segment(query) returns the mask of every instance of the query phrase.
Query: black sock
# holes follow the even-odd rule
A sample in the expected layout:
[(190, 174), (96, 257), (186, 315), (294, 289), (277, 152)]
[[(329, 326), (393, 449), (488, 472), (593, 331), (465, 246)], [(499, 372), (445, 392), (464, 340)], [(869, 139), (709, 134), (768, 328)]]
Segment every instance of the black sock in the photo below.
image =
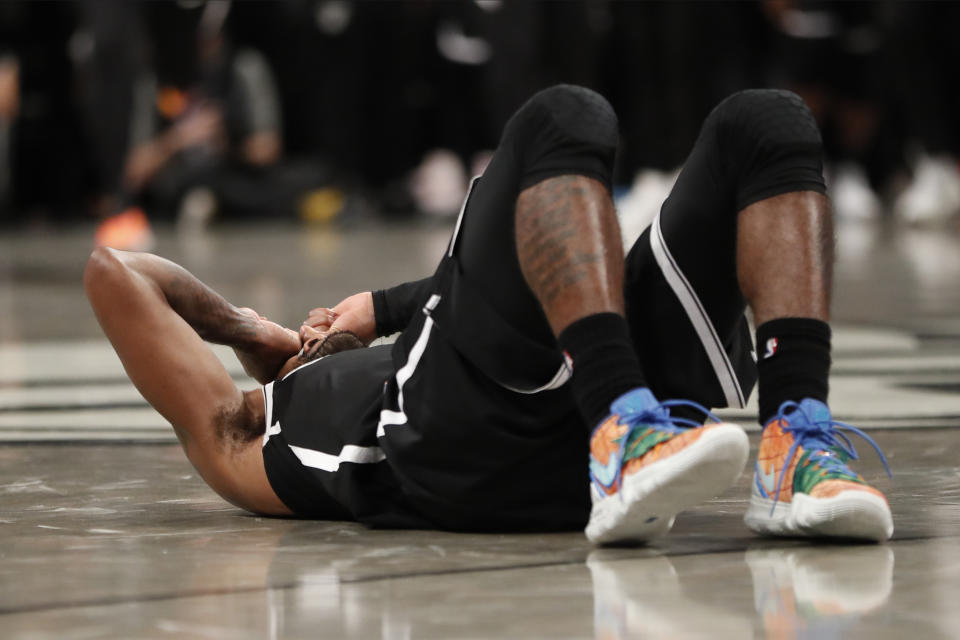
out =
[(623, 316), (610, 312), (603, 312), (582, 318), (569, 325), (558, 337), (559, 344), (573, 367), (572, 389), (578, 405), (591, 430), (610, 412), (610, 404), (621, 395), (634, 388), (647, 386), (629, 335), (629, 329)]
[(783, 402), (789, 400), (798, 402), (804, 398), (813, 398), (826, 403), (828, 392), (828, 378), (830, 366), (831, 330), (826, 322), (810, 318), (784, 318), (768, 321), (756, 329), (758, 366), (759, 414), (760, 425), (765, 425), (777, 412)]

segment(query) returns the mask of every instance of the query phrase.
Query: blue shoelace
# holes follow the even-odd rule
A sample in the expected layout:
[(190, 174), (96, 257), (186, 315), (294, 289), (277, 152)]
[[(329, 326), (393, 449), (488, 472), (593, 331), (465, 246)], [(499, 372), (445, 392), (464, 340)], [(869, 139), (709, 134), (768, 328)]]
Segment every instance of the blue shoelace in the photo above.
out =
[[(611, 409), (618, 417), (617, 424), (629, 427), (621, 438), (619, 449), (619, 458), (612, 486), (619, 489), (623, 466), (627, 459), (626, 455), (632, 434), (639, 429), (650, 427), (675, 435), (689, 428), (700, 428), (702, 424), (688, 418), (670, 415), (670, 408), (683, 406), (693, 408), (719, 424), (720, 419), (698, 403), (686, 400), (670, 400), (649, 404), (637, 402), (644, 396), (632, 394), (628, 397), (614, 402)], [(591, 478), (601, 494), (605, 493), (603, 485), (591, 473)]]
[[(800, 403), (785, 401), (780, 407), (774, 419), (778, 422), (788, 424), (781, 430), (793, 434), (794, 440), (778, 478), (773, 505), (770, 512), (772, 517), (779, 498), (783, 479), (799, 447), (803, 445), (805, 450), (829, 452), (833, 447), (841, 450), (851, 461), (859, 459), (852, 442), (843, 431), (847, 431), (862, 438), (873, 447), (885, 467), (888, 477), (893, 477), (883, 452), (873, 439), (861, 430), (849, 424), (833, 420), (828, 410), (823, 412), (825, 417), (813, 417)], [(839, 456), (826, 453), (812, 453), (811, 458), (815, 456), (820, 467), (828, 472), (854, 475), (848, 467), (846, 461)], [(791, 417), (787, 418), (785, 414), (792, 410)]]

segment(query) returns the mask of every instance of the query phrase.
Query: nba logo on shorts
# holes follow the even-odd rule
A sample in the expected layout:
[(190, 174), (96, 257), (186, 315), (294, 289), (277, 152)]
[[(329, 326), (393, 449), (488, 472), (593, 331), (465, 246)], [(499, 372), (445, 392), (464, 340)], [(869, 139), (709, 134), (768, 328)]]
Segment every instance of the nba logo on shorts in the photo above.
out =
[(776, 353), (779, 343), (777, 338), (774, 337), (767, 340), (766, 345), (766, 351), (764, 354), (764, 359), (770, 358)]

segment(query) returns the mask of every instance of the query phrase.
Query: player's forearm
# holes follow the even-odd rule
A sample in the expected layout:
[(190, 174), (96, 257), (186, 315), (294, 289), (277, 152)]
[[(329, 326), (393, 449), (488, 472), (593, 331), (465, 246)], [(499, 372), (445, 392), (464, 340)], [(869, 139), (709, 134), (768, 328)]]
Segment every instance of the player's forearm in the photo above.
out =
[(374, 315), (376, 322), (376, 332), (378, 336), (385, 336), (404, 329), (412, 318), (414, 313), (421, 307), (432, 291), (432, 276), (422, 280), (406, 283), (387, 289), (373, 292)]
[(141, 189), (145, 183), (149, 182), (172, 157), (178, 150), (177, 144), (172, 136), (168, 133), (138, 146), (131, 151), (125, 166), (125, 179), (127, 188), (135, 191)]
[(206, 341), (241, 348), (251, 345), (258, 334), (259, 322), (250, 315), (242, 313), (234, 306), (184, 268), (170, 261), (155, 255), (142, 253), (122, 253), (123, 263), (157, 286), (175, 312), (179, 315)]

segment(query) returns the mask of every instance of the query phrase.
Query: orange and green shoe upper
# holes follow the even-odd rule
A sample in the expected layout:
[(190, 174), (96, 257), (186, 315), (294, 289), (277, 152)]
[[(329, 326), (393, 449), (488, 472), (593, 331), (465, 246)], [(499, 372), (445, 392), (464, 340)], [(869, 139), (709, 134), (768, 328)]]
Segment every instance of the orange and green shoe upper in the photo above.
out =
[(694, 407), (716, 420), (706, 409), (688, 401), (677, 400), (662, 402), (657, 402), (649, 390), (642, 388), (631, 391), (617, 399), (611, 406), (612, 413), (594, 430), (590, 443), (590, 474), (593, 484), (601, 494), (612, 495), (619, 489), (622, 477), (676, 453), (696, 441), (709, 426), (700, 428), (700, 424), (686, 418), (671, 416), (669, 407), (682, 405)]
[(812, 497), (827, 498), (848, 490), (866, 491), (883, 498), (883, 494), (867, 484), (863, 477), (848, 467), (849, 461), (858, 459), (849, 439), (838, 428), (860, 435), (873, 446), (886, 466), (886, 460), (874, 441), (854, 427), (834, 421), (826, 405), (816, 400), (806, 399), (799, 403), (787, 402), (782, 405), (778, 414), (764, 428), (756, 465), (755, 486), (762, 496), (778, 502), (791, 502), (794, 494), (803, 493)]

